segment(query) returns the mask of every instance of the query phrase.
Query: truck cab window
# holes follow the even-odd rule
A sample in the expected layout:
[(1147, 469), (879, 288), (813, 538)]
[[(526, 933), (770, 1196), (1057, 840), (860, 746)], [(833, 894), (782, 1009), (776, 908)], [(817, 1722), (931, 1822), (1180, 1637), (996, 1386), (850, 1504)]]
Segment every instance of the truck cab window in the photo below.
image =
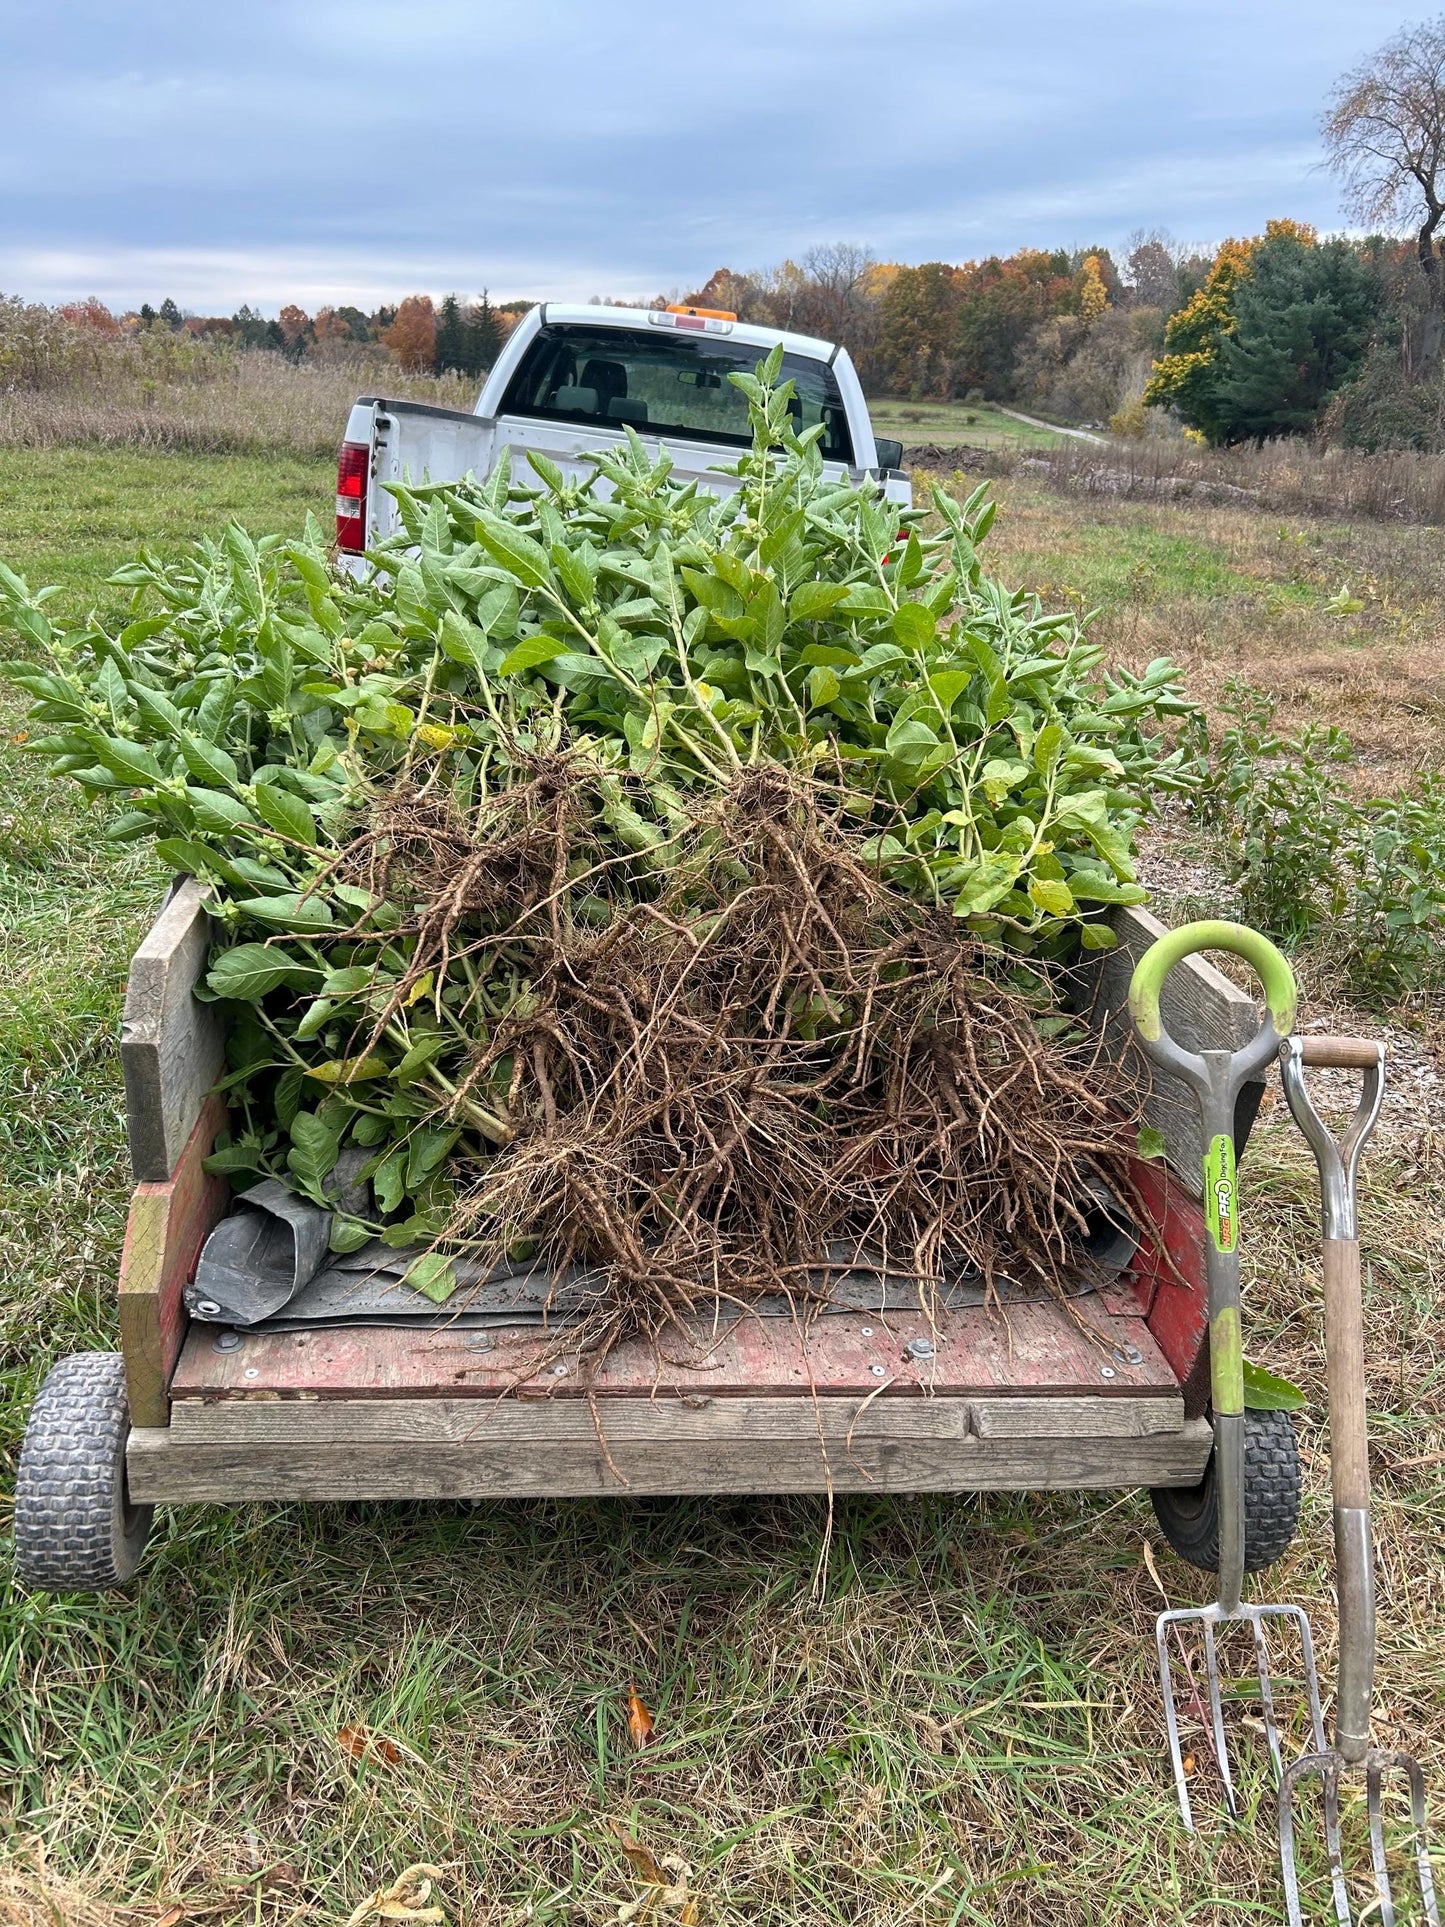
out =
[[(501, 414), (587, 424), (629, 425), (649, 435), (693, 437), (745, 447), (751, 440), (746, 398), (727, 378), (733, 372), (752, 372), (762, 355), (758, 349), (717, 339), (641, 333), (625, 329), (558, 324), (544, 327), (529, 347), (509, 385), (500, 409)], [(826, 460), (850, 464), (855, 460), (844, 406), (833, 371), (821, 360), (787, 353), (781, 375), (794, 381), (796, 393), (790, 412), (796, 432), (821, 423), (820, 451)]]

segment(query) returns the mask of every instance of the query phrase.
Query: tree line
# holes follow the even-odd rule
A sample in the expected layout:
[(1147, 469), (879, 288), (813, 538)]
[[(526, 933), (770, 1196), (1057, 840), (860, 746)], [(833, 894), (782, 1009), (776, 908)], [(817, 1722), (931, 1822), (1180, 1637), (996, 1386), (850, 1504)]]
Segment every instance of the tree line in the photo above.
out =
[(206, 339), (233, 341), (239, 348), (272, 350), (294, 361), (347, 346), (383, 348), (409, 372), (480, 377), (490, 368), (512, 325), (531, 303), (524, 300), (493, 305), (486, 290), (474, 301), (449, 293), (438, 304), (428, 295), (410, 295), (395, 305), (383, 305), (369, 314), (354, 305), (322, 306), (313, 316), (294, 302), (284, 305), (274, 319), (245, 303), (232, 316), (198, 316), (186, 313), (169, 297), (117, 318), (92, 300), (61, 311), (97, 327), (111, 321), (117, 330), (167, 330)]
[[(1336, 85), (1321, 125), (1327, 157), (1343, 183), (1346, 211), (1375, 234), (1323, 240), (1312, 227), (1286, 218), (1208, 251), (1179, 247), (1163, 231), (1136, 232), (1117, 261), (1108, 246), (1023, 250), (960, 263), (885, 261), (860, 246), (838, 242), (763, 271), (718, 270), (684, 299), (749, 320), (846, 344), (871, 395), (1010, 403), (1068, 423), (1098, 423), (1128, 436), (1181, 430), (1217, 445), (1308, 433), (1361, 448), (1445, 448), (1445, 15), (1400, 32)], [(217, 341), (300, 359), (383, 352), (410, 372), (482, 377), (528, 301), (493, 304), (485, 290), (477, 300), (417, 294), (368, 314), (354, 306), (321, 307), (314, 316), (288, 303), (273, 320), (244, 305), (232, 316), (188, 317), (170, 298), (119, 319), (94, 300), (51, 311), (0, 297), (0, 385), (68, 365), (63, 331)]]

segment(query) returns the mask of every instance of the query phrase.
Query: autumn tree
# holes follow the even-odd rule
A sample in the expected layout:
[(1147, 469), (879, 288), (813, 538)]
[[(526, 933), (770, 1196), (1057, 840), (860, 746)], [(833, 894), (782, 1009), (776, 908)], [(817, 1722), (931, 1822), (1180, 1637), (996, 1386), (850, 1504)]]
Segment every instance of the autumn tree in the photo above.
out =
[(278, 319), (284, 352), (291, 360), (300, 361), (308, 344), (315, 337), (311, 317), (296, 304), (290, 303), (281, 308)]
[(1420, 335), (1417, 373), (1427, 377), (1439, 362), (1445, 330), (1445, 271), (1440, 230), (1445, 217), (1445, 16), (1405, 29), (1337, 84), (1322, 126), (1331, 165), (1343, 180), (1348, 210), (1366, 223), (1414, 228), (1419, 269), (1426, 288), (1425, 312)]
[(82, 301), (66, 304), (58, 310), (61, 317), (73, 326), (83, 327), (103, 336), (114, 336), (120, 334), (120, 324), (109, 308), (96, 297), (92, 296)]
[(1379, 279), (1355, 249), (1341, 239), (1321, 244), (1279, 232), (1251, 249), (1248, 272), (1235, 289), (1234, 326), (1221, 343), (1214, 389), (1214, 411), (1228, 441), (1262, 440), (1278, 435), (1312, 430), (1328, 397), (1358, 374), (1370, 341), (1379, 303)]
[(1092, 252), (1085, 259), (1079, 274), (1079, 313), (1082, 319), (1089, 323), (1096, 321), (1110, 305), (1108, 291), (1105, 282), (1101, 257)]
[(1313, 227), (1289, 220), (1269, 221), (1264, 236), (1224, 242), (1203, 287), (1166, 323), (1163, 354), (1156, 362), (1144, 394), (1145, 405), (1168, 407), (1188, 426), (1218, 445), (1304, 430), (1313, 427), (1328, 396), (1359, 371), (1379, 304), (1379, 280), (1348, 242), (1320, 245)]
[(437, 318), (431, 297), (425, 295), (414, 295), (405, 298), (398, 307), (395, 318), (379, 337), (403, 368), (412, 373), (430, 373), (435, 369), (437, 342)]

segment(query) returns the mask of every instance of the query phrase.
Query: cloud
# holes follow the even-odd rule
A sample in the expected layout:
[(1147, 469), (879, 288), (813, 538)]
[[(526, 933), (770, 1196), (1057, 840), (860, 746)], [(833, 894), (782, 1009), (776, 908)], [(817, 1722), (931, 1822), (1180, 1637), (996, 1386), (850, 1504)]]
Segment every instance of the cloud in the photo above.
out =
[(954, 259), (1019, 246), (1121, 240), (1133, 227), (1162, 225), (1199, 240), (1256, 230), (1274, 213), (1336, 224), (1334, 185), (1319, 169), (1314, 125), (1330, 81), (1399, 25), (1395, 0), (1034, 0), (1009, 8), (942, 0), (733, 0), (725, 11), (644, 0), (605, 10), (578, 0), (386, 0), (259, 0), (241, 9), (198, 8), (189, 0), (136, 0), (122, 13), (88, 0), (30, 9), (11, 2), (0, 94), (0, 286), (51, 300), (93, 291), (122, 306), (168, 294), (201, 310), (288, 299), (377, 301), (419, 288), (580, 297), (694, 285), (718, 264), (759, 265), (832, 238), (857, 239), (885, 257)]

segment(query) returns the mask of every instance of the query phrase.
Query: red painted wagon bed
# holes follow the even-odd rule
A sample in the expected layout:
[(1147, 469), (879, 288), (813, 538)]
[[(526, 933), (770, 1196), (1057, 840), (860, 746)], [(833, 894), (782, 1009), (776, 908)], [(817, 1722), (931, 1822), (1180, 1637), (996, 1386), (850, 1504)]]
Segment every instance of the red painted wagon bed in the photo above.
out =
[[(70, 1360), (76, 1413), (111, 1359), (110, 1421), (118, 1439), (109, 1568), (97, 1539), (86, 1580), (53, 1521), (24, 1557), (34, 1583), (116, 1584), (153, 1502), (301, 1499), (1101, 1488), (1201, 1488), (1210, 1456), (1202, 1216), (1188, 1183), (1201, 1167), (1194, 1102), (1160, 1079), (1145, 1108), (1166, 1141), (1168, 1164), (1139, 1162), (1136, 1183), (1151, 1218), (1133, 1260), (1104, 1287), (1073, 1298), (941, 1313), (832, 1311), (808, 1323), (751, 1314), (697, 1329), (697, 1347), (673, 1361), (642, 1344), (618, 1348), (588, 1391), (562, 1332), (526, 1325), (478, 1334), (451, 1323), (420, 1330), (371, 1325), (230, 1334), (187, 1320), (182, 1297), (206, 1235), (232, 1203), (227, 1184), (202, 1169), (224, 1112), (213, 1094), (224, 1047), (216, 1008), (192, 997), (211, 938), (201, 888), (189, 882), (174, 893), (133, 960), (122, 1043), (135, 1188), (120, 1275), (121, 1354)], [(1255, 1005), (1201, 957), (1190, 957), (1167, 980), (1165, 1023), (1185, 1046), (1236, 1048), (1256, 1032)], [(1117, 1051), (1128, 1029), (1121, 1008), (1133, 964), (1163, 926), (1132, 909), (1117, 914), (1118, 949), (1092, 958), (1079, 978), (1079, 1008)]]

